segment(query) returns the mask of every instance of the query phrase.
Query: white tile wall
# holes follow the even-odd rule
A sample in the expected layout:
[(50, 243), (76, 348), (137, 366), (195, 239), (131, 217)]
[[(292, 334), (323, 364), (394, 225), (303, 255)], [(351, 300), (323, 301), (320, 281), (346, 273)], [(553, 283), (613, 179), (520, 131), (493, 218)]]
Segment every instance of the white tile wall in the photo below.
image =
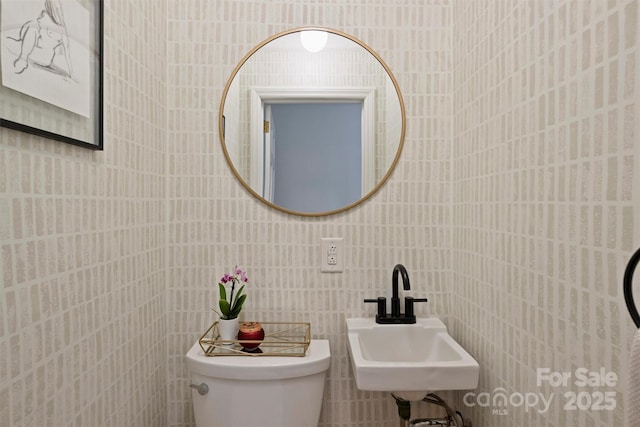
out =
[[(427, 295), (432, 301), (421, 312), (448, 316), (447, 285), (450, 281), (449, 168), (451, 135), (452, 93), (431, 88), (427, 83), (450, 79), (450, 16), (447, 1), (389, 2), (217, 1), (170, 1), (168, 72), (169, 77), (169, 157), (176, 170), (170, 171), (169, 210), (169, 424), (173, 426), (193, 426), (184, 354), (215, 317), (210, 308), (215, 305), (217, 279), (237, 263), (247, 268), (251, 281), (245, 319), (311, 321), (313, 337), (330, 339), (332, 358), (322, 414), (322, 426), (384, 426), (398, 423), (394, 401), (384, 393), (362, 393), (354, 387), (345, 341), (344, 324), (345, 316), (373, 315), (375, 309), (361, 300), (390, 293), (392, 267), (400, 261), (408, 267), (415, 295)], [(260, 204), (238, 184), (226, 164), (218, 138), (217, 110), (226, 80), (245, 53), (274, 33), (305, 25), (318, 25), (339, 29), (359, 38), (379, 53), (397, 77), (407, 105), (408, 116), (407, 143), (398, 169), (378, 194), (352, 211), (326, 218), (304, 218), (286, 215)], [(345, 273), (335, 275), (319, 273), (320, 238), (337, 235), (345, 238)]]
[[(408, 267), (415, 294), (431, 298), (421, 313), (441, 316), (482, 365), (480, 391), (555, 392), (557, 401), (568, 388), (536, 387), (535, 368), (570, 371), (579, 367), (613, 370), (623, 379), (631, 324), (622, 299), (620, 281), (624, 265), (635, 244), (632, 197), (638, 177), (634, 175), (637, 0), (571, 0), (500, 2), (485, 0), (375, 1), (217, 0), (141, 0), (106, 1), (105, 73), (105, 152), (96, 153), (0, 128), (0, 426), (193, 426), (184, 354), (213, 319), (216, 280), (237, 263), (248, 269), (251, 280), (246, 318), (311, 322), (314, 337), (330, 339), (333, 356), (320, 425), (336, 427), (397, 425), (394, 405), (387, 395), (355, 390), (345, 344), (344, 317), (374, 314), (361, 299), (389, 293), (391, 268), (399, 261)], [(387, 184), (371, 199), (351, 211), (326, 218), (292, 217), (259, 204), (237, 183), (226, 164), (218, 139), (217, 110), (225, 81), (243, 54), (273, 33), (303, 25), (322, 25), (342, 30), (363, 40), (383, 57), (398, 79), (407, 108), (407, 136), (403, 156)], [(618, 406), (614, 411), (565, 411), (556, 403), (546, 415), (511, 407), (507, 416), (493, 415), (490, 408), (464, 408), (460, 394), (451, 398), (479, 426), (623, 426), (625, 379), (614, 390)], [(322, 236), (345, 237), (346, 271), (337, 275), (320, 274), (317, 261)]]
[[(479, 391), (491, 392), (502, 386), (510, 397), (513, 393), (555, 393), (555, 399), (545, 414), (510, 405), (507, 416), (492, 413), (492, 407), (473, 409), (474, 426), (601, 426), (624, 425), (627, 341), (633, 328), (622, 297), (622, 277), (626, 263), (640, 236), (633, 237), (634, 224), (632, 190), (638, 183), (637, 171), (633, 170), (636, 131), (637, 1), (550, 1), (500, 2), (488, 1), (454, 1), (454, 77), (453, 214), (454, 294), (452, 298), (456, 335), (477, 357), (483, 367)], [(564, 410), (570, 393), (587, 393), (584, 402), (602, 392), (616, 393), (616, 410)], [(598, 371), (602, 367), (617, 374), (620, 379), (616, 387), (582, 387), (574, 385), (576, 368)], [(566, 387), (537, 386), (537, 368), (573, 374)]]
[(166, 247), (165, 185), (166, 117), (166, 7), (159, 1), (105, 1), (105, 151), (96, 152), (0, 128), (0, 396), (0, 427), (53, 426), (163, 426), (167, 424), (166, 399), (166, 286), (164, 262)]

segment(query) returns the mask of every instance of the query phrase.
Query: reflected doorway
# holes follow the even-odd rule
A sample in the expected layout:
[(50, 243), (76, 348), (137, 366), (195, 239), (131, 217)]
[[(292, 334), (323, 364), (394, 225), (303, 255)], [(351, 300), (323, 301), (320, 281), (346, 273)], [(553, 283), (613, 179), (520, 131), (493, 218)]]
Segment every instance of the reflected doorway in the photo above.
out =
[(340, 102), (264, 103), (265, 121), (269, 122), (264, 141), (263, 196), (277, 205), (294, 211), (319, 212), (335, 209), (354, 203), (362, 197), (362, 102)]

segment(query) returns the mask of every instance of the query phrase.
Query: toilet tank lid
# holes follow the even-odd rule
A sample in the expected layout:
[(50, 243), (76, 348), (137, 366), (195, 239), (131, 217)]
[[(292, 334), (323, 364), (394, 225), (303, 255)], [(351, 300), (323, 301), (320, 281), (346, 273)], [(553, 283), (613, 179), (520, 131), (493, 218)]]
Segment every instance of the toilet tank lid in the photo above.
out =
[(330, 367), (330, 349), (328, 340), (312, 340), (304, 357), (291, 357), (269, 356), (262, 357), (236, 356), (225, 356), (213, 357), (205, 356), (198, 342), (193, 345), (186, 355), (188, 367), (191, 372), (210, 377), (217, 378), (243, 380), (273, 380), (300, 377), (314, 374), (325, 371)]

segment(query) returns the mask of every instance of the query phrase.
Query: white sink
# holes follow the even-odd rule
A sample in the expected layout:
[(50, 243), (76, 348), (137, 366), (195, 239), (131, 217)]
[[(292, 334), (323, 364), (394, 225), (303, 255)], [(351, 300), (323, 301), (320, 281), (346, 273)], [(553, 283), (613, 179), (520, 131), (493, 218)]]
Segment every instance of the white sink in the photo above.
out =
[(430, 391), (475, 389), (478, 385), (479, 365), (447, 332), (446, 326), (437, 318), (418, 318), (416, 324), (386, 325), (377, 324), (373, 318), (351, 318), (346, 320), (348, 332), (348, 345), (357, 387), (361, 390), (393, 392), (399, 396), (409, 400), (420, 400)]

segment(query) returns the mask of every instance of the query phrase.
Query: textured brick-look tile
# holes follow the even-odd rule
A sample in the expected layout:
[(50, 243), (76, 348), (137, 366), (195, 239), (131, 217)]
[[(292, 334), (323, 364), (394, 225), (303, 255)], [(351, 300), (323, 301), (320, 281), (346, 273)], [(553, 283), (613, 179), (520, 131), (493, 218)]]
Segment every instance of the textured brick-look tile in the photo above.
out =
[[(492, 407), (475, 407), (471, 413), (475, 425), (486, 426), (601, 426), (624, 425), (626, 362), (632, 325), (622, 298), (622, 273), (632, 249), (634, 224), (632, 194), (639, 182), (632, 165), (637, 144), (631, 113), (636, 106), (637, 1), (544, 1), (501, 2), (481, 1), (453, 1), (454, 107), (452, 174), (453, 281), (451, 291), (455, 334), (482, 365), (480, 391), (491, 392), (502, 386), (508, 393), (555, 393), (555, 399), (547, 413), (510, 406), (506, 417), (492, 413)], [(576, 387), (572, 381), (565, 387), (543, 387), (536, 384), (536, 368), (573, 373), (580, 366), (597, 372), (602, 366), (620, 377), (617, 387)], [(566, 392), (604, 392), (616, 392), (616, 410), (564, 410)]]
[[(356, 390), (345, 342), (344, 318), (374, 313), (361, 299), (389, 293), (391, 267), (399, 261), (408, 267), (415, 295), (427, 295), (431, 301), (419, 312), (443, 317), (454, 336), (481, 362), (480, 392), (503, 387), (508, 393), (555, 392), (557, 402), (569, 388), (537, 387), (534, 370), (608, 369), (624, 378), (632, 326), (622, 298), (620, 284), (624, 263), (638, 242), (633, 200), (637, 193), (637, 0), (470, 1), (466, 0), (393, 1), (358, 0), (311, 2), (299, 0), (114, 0), (105, 2), (105, 152), (97, 153), (0, 128), (0, 426), (194, 426), (185, 353), (212, 320), (218, 277), (238, 263), (248, 269), (251, 279), (245, 318), (312, 322), (313, 337), (330, 339), (332, 356), (321, 419), (322, 427), (397, 426), (396, 408), (389, 395)], [(274, 33), (304, 25), (332, 27), (354, 35), (379, 52), (394, 73), (403, 92), (407, 115), (406, 142), (398, 168), (378, 194), (353, 210), (326, 218), (300, 218), (275, 211), (254, 200), (237, 182), (227, 166), (218, 140), (217, 111), (225, 82), (242, 55)], [(461, 393), (446, 396), (479, 426), (623, 426), (625, 379), (606, 391), (617, 392), (615, 411), (566, 411), (556, 403), (545, 414), (510, 406), (508, 416), (495, 415), (490, 408), (465, 408)], [(318, 262), (320, 237), (345, 237), (345, 273), (334, 275), (320, 274)], [(415, 415), (427, 414), (425, 405), (418, 405)]]
[(165, 214), (165, 163), (166, 69), (163, 59), (166, 55), (166, 9), (161, 1), (105, 1), (105, 152), (96, 152), (0, 128), (0, 426), (81, 426), (166, 426), (166, 357)]
[[(450, 12), (447, 1), (437, 0), (425, 2), (382, 2), (226, 1), (181, 0), (169, 2), (168, 74), (169, 78), (168, 135), (169, 164), (177, 168), (169, 173), (168, 275), (169, 426), (193, 426), (191, 399), (184, 354), (215, 317), (210, 308), (216, 305), (216, 280), (237, 263), (246, 268), (251, 278), (244, 318), (274, 321), (311, 321), (313, 337), (330, 339), (332, 362), (327, 381), (321, 425), (339, 427), (396, 425), (398, 419), (394, 401), (388, 394), (359, 392), (354, 385), (346, 344), (344, 321), (346, 316), (373, 315), (373, 308), (364, 304), (363, 298), (390, 294), (392, 266), (403, 262), (409, 270), (414, 295), (429, 295), (430, 303), (420, 308), (421, 313), (433, 313), (447, 318), (450, 311), (448, 301), (450, 229), (449, 171), (452, 105)], [(225, 161), (217, 129), (218, 105), (227, 79), (244, 54), (274, 33), (306, 25), (319, 25), (342, 30), (362, 40), (380, 54), (399, 81), (407, 108), (407, 137), (400, 165), (380, 192), (365, 203), (348, 212), (325, 218), (307, 218), (285, 215), (258, 202), (237, 183)], [(321, 237), (343, 236), (345, 244), (345, 272), (341, 274), (320, 274), (318, 261)], [(324, 84), (355, 84), (346, 71)], [(293, 87), (301, 82), (288, 80)]]

